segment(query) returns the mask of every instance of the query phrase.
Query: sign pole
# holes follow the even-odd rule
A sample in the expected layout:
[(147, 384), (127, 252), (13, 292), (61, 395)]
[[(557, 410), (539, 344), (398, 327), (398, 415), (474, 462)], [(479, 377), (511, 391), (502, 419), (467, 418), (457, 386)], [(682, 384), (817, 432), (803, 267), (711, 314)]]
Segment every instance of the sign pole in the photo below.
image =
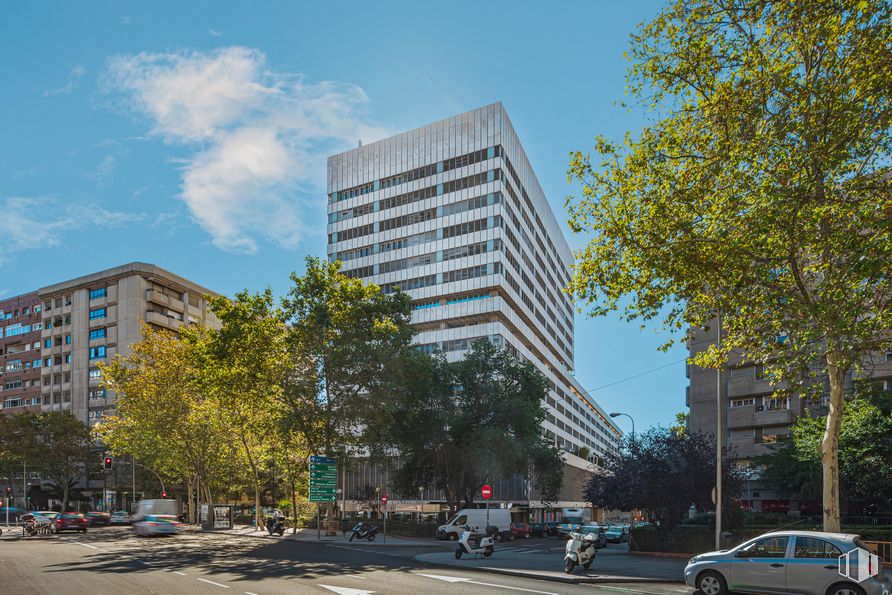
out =
[(320, 506), (317, 502), (317, 539), (321, 541), (321, 535), (320, 516)]
[(383, 539), (383, 543), (386, 544), (386, 534), (387, 536), (386, 528), (387, 518), (388, 514), (385, 508), (384, 515), (384, 520)]

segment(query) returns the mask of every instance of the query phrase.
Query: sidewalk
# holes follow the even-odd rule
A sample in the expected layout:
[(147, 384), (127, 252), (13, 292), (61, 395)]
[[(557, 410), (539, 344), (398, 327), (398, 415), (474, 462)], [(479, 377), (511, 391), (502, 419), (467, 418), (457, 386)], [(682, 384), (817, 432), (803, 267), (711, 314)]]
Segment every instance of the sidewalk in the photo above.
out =
[(501, 547), (497, 544), (493, 555), (489, 558), (475, 558), (466, 556), (459, 560), (455, 559), (453, 551), (420, 554), (414, 557), (417, 561), (456, 568), (485, 570), (505, 574), (568, 583), (610, 583), (683, 582), (684, 560), (649, 556), (631, 556), (623, 548), (601, 548), (589, 572), (577, 567), (573, 574), (563, 572), (563, 550), (544, 552), (521, 547)]

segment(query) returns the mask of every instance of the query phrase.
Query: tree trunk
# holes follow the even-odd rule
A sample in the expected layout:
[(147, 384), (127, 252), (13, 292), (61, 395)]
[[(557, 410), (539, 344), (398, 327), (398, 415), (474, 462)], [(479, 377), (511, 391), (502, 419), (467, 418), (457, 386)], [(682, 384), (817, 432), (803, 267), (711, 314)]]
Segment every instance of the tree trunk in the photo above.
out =
[(292, 534), (296, 534), (298, 516), (297, 511), (296, 482), (292, 478), (291, 485), (292, 515), (293, 521)]
[(825, 532), (840, 533), (839, 454), (838, 448), (844, 405), (844, 383), (847, 371), (839, 365), (839, 355), (835, 352), (830, 352), (827, 357), (830, 393), (829, 409), (824, 432), (821, 443), (821, 447), (823, 506), (823, 528)]
[[(68, 510), (69, 492), (69, 483), (66, 478), (61, 482), (62, 486), (63, 496), (62, 511), (63, 513)], [(27, 503), (27, 494), (25, 494), (25, 503)]]
[(187, 509), (190, 522), (194, 523), (193, 510), (193, 489), (192, 480), (187, 478), (186, 480), (187, 492)]
[(262, 514), (260, 504), (260, 485), (259, 475), (256, 464), (252, 456), (245, 437), (242, 434), (241, 440), (247, 458), (251, 467), (254, 481), (255, 501), (255, 530), (261, 530), (262, 524)]

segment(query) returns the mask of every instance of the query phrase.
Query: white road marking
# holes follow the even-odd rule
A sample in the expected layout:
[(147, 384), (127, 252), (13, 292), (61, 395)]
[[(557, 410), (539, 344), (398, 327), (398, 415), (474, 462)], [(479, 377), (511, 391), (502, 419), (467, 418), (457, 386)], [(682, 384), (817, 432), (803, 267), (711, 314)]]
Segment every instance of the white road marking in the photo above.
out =
[(257, 593), (249, 592), (245, 592), (244, 595), (258, 595)]
[(173, 571), (173, 573), (174, 573), (181, 576), (188, 576), (187, 574), (179, 571)]
[(418, 575), (443, 581), (450, 583), (464, 582), (470, 584), (513, 590), (544, 595), (559, 595), (556, 593), (536, 590), (496, 584), (477, 581), (468, 578), (440, 575), (434, 575), (419, 573), (417, 573)]
[(341, 595), (371, 595), (376, 592), (365, 590), (357, 589), (319, 584), (319, 586)]
[(227, 589), (231, 588), (229, 586), (219, 583), (207, 579), (201, 578), (197, 578), (197, 580), (210, 584), (223, 588)]

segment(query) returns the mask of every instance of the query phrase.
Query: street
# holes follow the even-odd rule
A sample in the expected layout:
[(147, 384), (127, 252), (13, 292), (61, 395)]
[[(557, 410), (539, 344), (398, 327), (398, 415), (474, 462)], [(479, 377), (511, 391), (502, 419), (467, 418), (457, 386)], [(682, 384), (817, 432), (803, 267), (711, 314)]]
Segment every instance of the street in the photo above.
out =
[[(468, 568), (440, 567), (415, 560), (416, 555), (444, 551), (451, 546), (432, 542), (430, 547), (331, 543), (186, 531), (176, 537), (136, 538), (127, 527), (91, 528), (87, 534), (67, 534), (44, 538), (0, 539), (0, 591), (8, 593), (86, 594), (107, 593), (220, 593), (224, 591), (247, 594), (286, 593), (337, 593), (341, 595), (439, 593), (462, 594), (479, 593), (598, 594), (615, 593), (664, 595), (687, 594), (693, 592), (682, 584), (630, 583), (576, 585), (501, 574), (482, 570), (469, 561)], [(546, 551), (555, 546), (554, 540), (536, 541), (505, 545), (503, 552)]]

